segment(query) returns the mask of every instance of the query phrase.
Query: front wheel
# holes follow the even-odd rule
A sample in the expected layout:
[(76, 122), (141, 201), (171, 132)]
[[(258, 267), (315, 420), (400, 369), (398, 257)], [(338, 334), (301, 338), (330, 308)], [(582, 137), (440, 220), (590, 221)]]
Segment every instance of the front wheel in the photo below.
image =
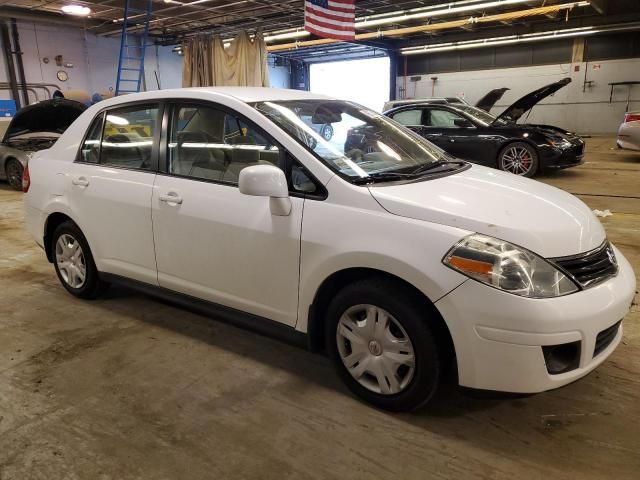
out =
[(334, 132), (333, 127), (329, 124), (325, 124), (322, 128), (320, 134), (321, 132), (321, 135), (326, 141), (330, 141), (333, 136)]
[(6, 161), (5, 168), (6, 179), (11, 187), (16, 190), (22, 190), (22, 178), (24, 169), (21, 163), (15, 158), (11, 158)]
[(333, 299), (328, 308), (326, 339), (330, 356), (339, 375), (353, 393), (377, 407), (392, 411), (404, 411), (416, 409), (427, 402), (436, 391), (441, 370), (439, 349), (428, 323), (429, 312), (417, 301), (392, 281), (381, 278), (360, 281), (346, 287)]
[(85, 299), (92, 299), (97, 297), (107, 285), (101, 281), (87, 241), (81, 231), (75, 223), (68, 221), (59, 225), (54, 231), (51, 248), (53, 253), (55, 270), (60, 282), (68, 292), (77, 297)]
[(525, 177), (531, 178), (537, 173), (539, 166), (538, 156), (536, 150), (529, 144), (522, 142), (516, 142), (508, 145), (500, 151), (498, 162), (498, 166), (501, 170)]

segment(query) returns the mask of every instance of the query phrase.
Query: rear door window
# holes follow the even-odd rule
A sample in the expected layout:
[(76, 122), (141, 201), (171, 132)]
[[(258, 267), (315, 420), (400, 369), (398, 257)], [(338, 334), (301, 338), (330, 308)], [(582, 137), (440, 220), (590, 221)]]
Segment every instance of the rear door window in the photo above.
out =
[(86, 163), (99, 163), (100, 147), (100, 143), (102, 135), (104, 113), (101, 113), (93, 122), (85, 139), (81, 148), (79, 161)]
[(100, 154), (100, 164), (133, 169), (151, 170), (153, 165), (152, 154), (154, 141), (159, 125), (159, 109), (157, 105), (137, 105), (107, 111), (104, 123)]
[(422, 125), (422, 109), (413, 109), (409, 110), (405, 110), (397, 113), (392, 116), (394, 120), (404, 125), (411, 126), (418, 126)]

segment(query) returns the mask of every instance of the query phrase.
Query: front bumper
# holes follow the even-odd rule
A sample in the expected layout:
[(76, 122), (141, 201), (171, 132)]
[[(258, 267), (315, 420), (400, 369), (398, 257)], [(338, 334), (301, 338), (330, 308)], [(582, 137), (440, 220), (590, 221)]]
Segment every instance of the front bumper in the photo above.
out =
[(574, 141), (572, 146), (563, 148), (548, 147), (545, 152), (541, 155), (541, 167), (546, 170), (555, 170), (573, 167), (584, 163), (584, 152), (585, 144), (581, 139)]
[[(594, 287), (569, 295), (551, 299), (528, 299), (501, 291), (472, 280), (467, 281), (435, 303), (450, 329), (456, 352), (460, 385), (473, 388), (522, 393), (534, 393), (548, 390), (568, 384), (591, 372), (611, 354), (621, 340), (622, 332), (621, 326), (608, 345), (594, 356), (598, 334), (622, 320), (627, 313), (635, 294), (635, 277), (631, 266), (621, 253), (614, 247), (620, 270), (616, 276)], [(569, 343), (580, 342), (578, 367), (565, 373), (549, 374), (541, 347)]]

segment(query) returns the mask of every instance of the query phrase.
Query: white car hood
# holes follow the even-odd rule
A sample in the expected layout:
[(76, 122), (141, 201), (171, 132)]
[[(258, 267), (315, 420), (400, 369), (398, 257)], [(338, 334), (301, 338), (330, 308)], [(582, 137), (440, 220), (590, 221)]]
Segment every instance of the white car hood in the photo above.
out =
[(603, 227), (593, 213), (582, 201), (570, 194), (539, 182), (489, 168), (474, 165), (466, 171), (436, 179), (400, 185), (375, 185), (370, 187), (370, 192), (383, 208), (396, 215), (460, 228), (496, 237), (524, 247), (546, 258), (572, 255), (588, 251), (601, 245), (606, 237)]

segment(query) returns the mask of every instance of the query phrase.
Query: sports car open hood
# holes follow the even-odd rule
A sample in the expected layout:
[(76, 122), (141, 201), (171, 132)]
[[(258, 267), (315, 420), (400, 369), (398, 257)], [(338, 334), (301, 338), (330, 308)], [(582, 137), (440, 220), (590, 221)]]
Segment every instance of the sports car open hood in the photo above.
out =
[(78, 101), (56, 98), (51, 100), (47, 100), (25, 107), (18, 111), (10, 123), (4, 137), (4, 142), (12, 137), (29, 133), (63, 133), (73, 122), (87, 107)]
[(498, 116), (498, 119), (502, 119), (507, 121), (516, 122), (521, 118), (521, 116), (532, 108), (543, 99), (553, 94), (571, 82), (571, 78), (568, 77), (561, 80), (545, 86), (530, 93), (519, 99)]
[(475, 106), (487, 112), (489, 112), (494, 105), (503, 97), (505, 92), (511, 89), (505, 87), (504, 88), (494, 89), (489, 92), (477, 102)]
[(387, 185), (381, 184), (370, 187), (370, 192), (383, 208), (396, 215), (455, 227), (496, 237), (524, 247), (546, 258), (572, 255), (591, 250), (601, 245), (605, 238), (604, 229), (591, 210), (577, 198), (563, 191), (536, 181), (481, 166), (473, 165), (469, 170), (433, 180), (397, 185)]

